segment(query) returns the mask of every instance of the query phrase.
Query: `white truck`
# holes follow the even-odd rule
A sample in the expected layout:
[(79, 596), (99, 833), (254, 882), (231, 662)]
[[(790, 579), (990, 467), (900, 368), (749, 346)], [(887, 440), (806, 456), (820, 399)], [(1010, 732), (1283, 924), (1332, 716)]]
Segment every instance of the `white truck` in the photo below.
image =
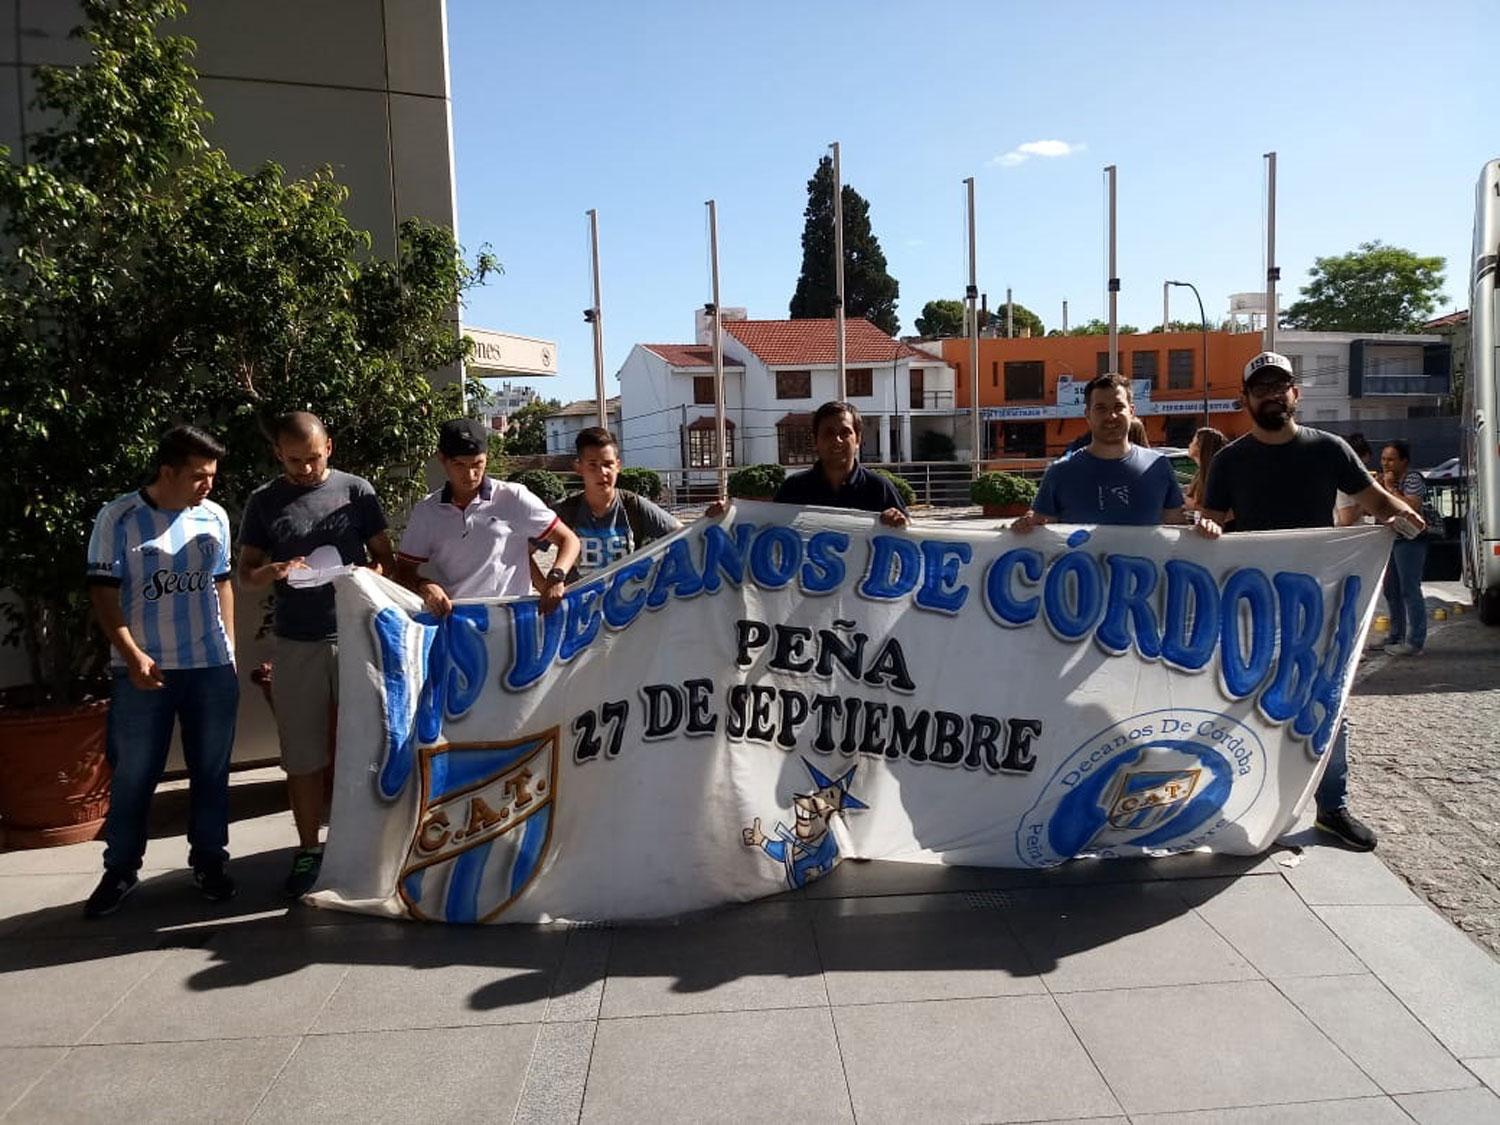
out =
[(1467, 486), (1467, 508), (1463, 537), (1463, 572), (1483, 623), (1490, 625), (1500, 624), (1500, 386), (1496, 386), (1500, 355), (1500, 298), (1497, 292), (1497, 272), (1500, 268), (1500, 158), (1483, 165), (1476, 191), (1469, 327), (1471, 335), (1469, 369), (1464, 385), (1460, 424), (1462, 465)]

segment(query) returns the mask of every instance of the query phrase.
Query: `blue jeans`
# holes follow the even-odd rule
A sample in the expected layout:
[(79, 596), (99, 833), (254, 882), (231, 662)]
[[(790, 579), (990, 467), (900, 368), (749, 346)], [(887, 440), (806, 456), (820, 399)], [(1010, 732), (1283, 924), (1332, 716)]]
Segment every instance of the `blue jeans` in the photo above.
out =
[(1338, 730), (1328, 751), (1328, 762), (1323, 776), (1315, 793), (1315, 802), (1319, 812), (1332, 812), (1344, 808), (1347, 803), (1347, 782), (1348, 770), (1347, 749), (1349, 728), (1347, 719), (1340, 719)]
[(1386, 570), (1383, 587), (1390, 619), (1389, 644), (1406, 642), (1418, 649), (1424, 648), (1427, 634), (1427, 614), (1421, 588), (1421, 581), (1428, 550), (1428, 540), (1420, 538), (1412, 540), (1399, 540), (1393, 545), (1391, 558)]
[(164, 687), (153, 691), (138, 690), (121, 670), (114, 673), (111, 707), (108, 718), (107, 753), (113, 772), (110, 806), (104, 830), (104, 867), (132, 872), (139, 869), (146, 849), (149, 804), (165, 767), (174, 721), (180, 721), (182, 746), (190, 780), (189, 863), (195, 869), (223, 864), (228, 858), (228, 779), (240, 688), (233, 665), (208, 668), (163, 671)]

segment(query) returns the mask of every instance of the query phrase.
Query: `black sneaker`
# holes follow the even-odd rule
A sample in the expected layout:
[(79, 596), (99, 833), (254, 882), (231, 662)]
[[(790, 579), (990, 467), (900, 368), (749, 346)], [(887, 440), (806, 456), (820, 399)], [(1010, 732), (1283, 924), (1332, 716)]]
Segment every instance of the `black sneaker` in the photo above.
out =
[(106, 868), (101, 880), (86, 902), (84, 916), (91, 919), (104, 917), (116, 911), (125, 899), (135, 888), (138, 882), (137, 876), (132, 872)]
[(1345, 807), (1335, 810), (1319, 810), (1314, 824), (1318, 830), (1338, 838), (1349, 849), (1357, 851), (1370, 851), (1376, 849), (1377, 837), (1371, 829), (1355, 817)]
[(320, 871), (323, 853), (320, 849), (300, 849), (295, 855), (291, 871), (284, 884), (284, 895), (290, 899), (298, 899), (308, 893), (316, 883)]
[(204, 897), (212, 902), (227, 902), (235, 896), (237, 887), (233, 879), (227, 874), (222, 863), (194, 869), (194, 879)]

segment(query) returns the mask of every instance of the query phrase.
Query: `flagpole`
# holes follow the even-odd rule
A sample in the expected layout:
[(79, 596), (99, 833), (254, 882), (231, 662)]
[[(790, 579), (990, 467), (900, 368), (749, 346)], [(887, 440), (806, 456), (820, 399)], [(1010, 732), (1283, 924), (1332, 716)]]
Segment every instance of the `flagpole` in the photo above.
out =
[(845, 268), (843, 238), (844, 234), (843, 223), (840, 160), (840, 144), (834, 141), (830, 146), (832, 150), (835, 279), (835, 318), (836, 340), (837, 396), (839, 402), (847, 399), (846, 370), (845, 299)]
[(977, 248), (975, 226), (975, 182), (973, 176), (963, 180), (967, 193), (969, 280), (966, 292), (966, 297), (969, 309), (969, 367), (971, 406), (971, 440), (972, 456), (977, 474), (982, 458), (978, 371), (979, 357), (979, 332), (977, 270)]
[(1116, 166), (1110, 165), (1105, 168), (1108, 185), (1108, 321), (1109, 345), (1109, 370), (1114, 373), (1120, 373), (1117, 306), (1120, 283), (1117, 273), (1116, 220)]
[(587, 213), (590, 227), (593, 300), (588, 318), (592, 327), (596, 398), (598, 426), (608, 429), (605, 388), (602, 330), (601, 295), (597, 211), (591, 208)]
[(711, 312), (713, 325), (712, 344), (714, 371), (715, 415), (717, 458), (718, 498), (727, 498), (726, 425), (719, 271), (717, 236), (716, 200), (706, 201), (709, 219), (712, 286), (712, 301)]
[(1277, 298), (1276, 287), (1279, 280), (1279, 269), (1276, 264), (1275, 240), (1276, 218), (1276, 171), (1277, 155), (1274, 151), (1264, 154), (1267, 165), (1267, 282), (1265, 306), (1264, 351), (1274, 351), (1276, 342), (1277, 312)]

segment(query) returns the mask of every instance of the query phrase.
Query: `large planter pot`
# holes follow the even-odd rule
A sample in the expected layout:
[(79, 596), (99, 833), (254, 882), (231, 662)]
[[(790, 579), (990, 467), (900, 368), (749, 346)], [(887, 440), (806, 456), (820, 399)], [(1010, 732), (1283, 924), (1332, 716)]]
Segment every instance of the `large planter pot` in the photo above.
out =
[(982, 504), (983, 516), (987, 518), (1015, 518), (1024, 515), (1030, 506), (1026, 503), (994, 504)]
[(108, 701), (100, 701), (75, 708), (65, 709), (0, 711), (0, 829), (5, 847), (28, 848), (65, 845), (94, 839), (102, 828), (109, 803), (111, 772), (105, 754)]

